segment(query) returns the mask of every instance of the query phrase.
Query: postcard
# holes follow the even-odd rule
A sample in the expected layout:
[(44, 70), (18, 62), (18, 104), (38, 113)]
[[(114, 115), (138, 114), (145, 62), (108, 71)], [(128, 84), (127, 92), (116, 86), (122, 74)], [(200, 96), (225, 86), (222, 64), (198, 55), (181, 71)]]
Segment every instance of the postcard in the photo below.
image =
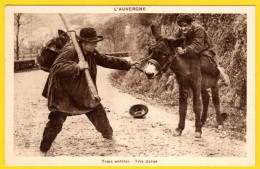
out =
[(255, 166), (255, 6), (56, 6), (14, 6), (10, 5), (5, 7), (5, 146), (5, 166)]

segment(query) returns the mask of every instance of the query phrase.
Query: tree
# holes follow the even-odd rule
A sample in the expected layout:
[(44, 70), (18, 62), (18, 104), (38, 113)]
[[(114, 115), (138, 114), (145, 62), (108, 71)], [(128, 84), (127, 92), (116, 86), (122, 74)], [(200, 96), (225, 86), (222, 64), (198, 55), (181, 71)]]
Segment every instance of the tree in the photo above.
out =
[(22, 15), (24, 14), (21, 13), (15, 13), (14, 16), (15, 23), (16, 29), (16, 36), (15, 34), (16, 38), (16, 45), (15, 43), (16, 47), (15, 51), (16, 57), (16, 59), (19, 60), (19, 47), (20, 49), (19, 38), (20, 26), (22, 25), (21, 20)]
[[(113, 51), (115, 51), (116, 42), (116, 38), (117, 34), (116, 27), (112, 24), (108, 26), (103, 30), (103, 33), (106, 37), (111, 43), (110, 42), (110, 49)], [(112, 42), (113, 46), (113, 49), (112, 49), (111, 44)]]

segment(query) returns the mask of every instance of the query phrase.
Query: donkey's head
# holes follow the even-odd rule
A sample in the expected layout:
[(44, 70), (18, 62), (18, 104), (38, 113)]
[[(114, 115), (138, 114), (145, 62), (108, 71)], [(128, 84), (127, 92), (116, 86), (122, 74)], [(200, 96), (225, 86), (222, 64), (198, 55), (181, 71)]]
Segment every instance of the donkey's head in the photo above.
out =
[(180, 44), (180, 40), (174, 40), (163, 38), (162, 37), (157, 31), (153, 25), (152, 24), (151, 29), (152, 33), (156, 41), (155, 45), (152, 45), (149, 49), (148, 53), (150, 56), (150, 58), (144, 70), (145, 73), (148, 78), (151, 79), (155, 78), (158, 75), (164, 72), (169, 68), (170, 68), (175, 56), (174, 48), (178, 45)]

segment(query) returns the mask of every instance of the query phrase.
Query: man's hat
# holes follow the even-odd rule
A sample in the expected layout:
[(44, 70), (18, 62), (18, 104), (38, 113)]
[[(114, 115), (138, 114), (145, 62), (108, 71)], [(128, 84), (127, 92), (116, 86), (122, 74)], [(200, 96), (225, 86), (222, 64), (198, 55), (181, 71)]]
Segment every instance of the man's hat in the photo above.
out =
[(103, 36), (97, 36), (97, 34), (94, 28), (85, 28), (81, 29), (79, 37), (77, 34), (76, 37), (79, 41), (94, 42), (98, 42), (103, 40), (104, 39)]
[(193, 19), (191, 16), (192, 15), (186, 14), (179, 14), (177, 18), (177, 23), (179, 26), (181, 22), (184, 22), (190, 24), (192, 23)]
[(130, 115), (134, 117), (135, 118), (141, 118), (145, 116), (148, 112), (148, 107), (145, 105), (141, 104), (137, 104), (132, 106), (131, 107), (129, 111)]

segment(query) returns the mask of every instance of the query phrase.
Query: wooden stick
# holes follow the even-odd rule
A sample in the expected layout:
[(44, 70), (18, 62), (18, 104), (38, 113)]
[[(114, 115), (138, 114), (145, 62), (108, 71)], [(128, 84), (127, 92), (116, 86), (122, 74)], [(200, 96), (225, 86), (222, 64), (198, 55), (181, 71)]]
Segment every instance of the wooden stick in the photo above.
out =
[[(99, 102), (100, 101), (100, 97), (99, 97), (95, 86), (92, 80), (88, 69), (85, 69), (85, 73), (87, 84), (88, 82), (89, 90), (90, 88), (91, 99), (95, 100)], [(78, 55), (79, 61), (84, 60), (85, 60), (83, 54), (79, 45), (77, 41), (74, 33), (72, 32), (68, 32), (71, 38), (73, 43), (75, 47), (75, 49)], [(60, 12), (59, 14), (67, 30), (68, 31), (70, 30), (68, 25), (64, 17)]]

